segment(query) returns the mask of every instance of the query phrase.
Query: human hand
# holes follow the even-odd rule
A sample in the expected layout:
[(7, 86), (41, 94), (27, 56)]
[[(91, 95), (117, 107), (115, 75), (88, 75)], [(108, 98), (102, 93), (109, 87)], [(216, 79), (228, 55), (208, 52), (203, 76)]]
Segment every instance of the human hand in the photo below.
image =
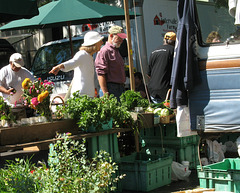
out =
[(55, 75), (57, 75), (60, 70), (59, 66), (56, 66), (52, 68), (51, 71), (48, 72), (51, 73)]
[(7, 90), (7, 94), (12, 95), (16, 93), (16, 89), (12, 88), (14, 87), (9, 87)]
[(63, 69), (64, 69), (64, 65), (62, 64), (60, 64), (58, 65), (54, 67), (53, 67), (51, 71), (48, 72), (51, 73), (55, 75), (57, 75), (60, 70)]

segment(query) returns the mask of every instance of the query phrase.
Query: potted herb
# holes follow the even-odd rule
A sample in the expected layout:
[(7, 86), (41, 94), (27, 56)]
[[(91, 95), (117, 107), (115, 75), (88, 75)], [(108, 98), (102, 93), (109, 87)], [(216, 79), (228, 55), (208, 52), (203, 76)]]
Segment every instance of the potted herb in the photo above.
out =
[(11, 122), (16, 122), (16, 120), (14, 114), (13, 115), (12, 110), (11, 106), (7, 104), (4, 100), (2, 96), (0, 96), (0, 111), (1, 125), (3, 126), (7, 126), (5, 125), (9, 126), (9, 124), (13, 123)]
[[(146, 108), (150, 105), (149, 104), (148, 100), (143, 98), (140, 93), (132, 90), (127, 90), (127, 91), (123, 93), (120, 97), (120, 100), (121, 106), (125, 107), (128, 111), (131, 111), (131, 115), (133, 119), (137, 125), (139, 122), (139, 126), (145, 128), (149, 128), (153, 127), (154, 121), (154, 114), (152, 113), (145, 113)], [(136, 109), (142, 109), (139, 111), (140, 110), (135, 111), (136, 107), (138, 108)]]
[(65, 107), (64, 108), (67, 114), (72, 118), (76, 120), (78, 125), (81, 130), (86, 131), (92, 131), (93, 127), (97, 131), (105, 129), (112, 129), (112, 122), (116, 126), (121, 126), (132, 123), (131, 115), (126, 109), (125, 107), (121, 107), (117, 100), (117, 98), (112, 95), (109, 96), (105, 95), (99, 98), (91, 98), (86, 95), (80, 95), (79, 92), (74, 92), (72, 98), (68, 99)]
[(126, 107), (128, 111), (134, 111), (135, 107), (142, 107), (144, 109), (148, 107), (149, 105), (149, 104), (148, 100), (143, 98), (140, 93), (141, 92), (137, 92), (132, 90), (128, 90), (126, 91), (120, 96), (120, 100), (121, 106)]

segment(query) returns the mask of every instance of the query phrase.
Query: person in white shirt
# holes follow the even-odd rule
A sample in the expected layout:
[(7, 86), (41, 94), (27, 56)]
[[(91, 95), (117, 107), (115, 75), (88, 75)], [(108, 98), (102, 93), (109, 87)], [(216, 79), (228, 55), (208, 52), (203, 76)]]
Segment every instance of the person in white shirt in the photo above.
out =
[(95, 71), (94, 66), (93, 54), (99, 51), (103, 42), (104, 41), (102, 41), (104, 37), (99, 34), (98, 32), (94, 31), (90, 31), (85, 34), (84, 38), (84, 42), (81, 46), (79, 50), (74, 56), (73, 58), (54, 67), (53, 67), (49, 73), (54, 73), (52, 74), (57, 75), (60, 70), (67, 72), (71, 70), (74, 70), (74, 74), (72, 82), (71, 93), (71, 94), (77, 91), (82, 95), (87, 95), (94, 98), (95, 92), (94, 75)]
[(0, 71), (0, 92), (7, 103), (13, 106), (15, 106), (18, 104), (22, 104), (21, 97), (23, 93), (22, 88), (22, 82), (23, 82), (25, 78), (30, 78), (33, 82), (34, 78), (34, 77), (30, 71), (23, 67), (24, 65), (24, 61), (21, 54), (19, 53), (15, 53), (11, 55), (9, 60), (9, 64), (3, 67)]

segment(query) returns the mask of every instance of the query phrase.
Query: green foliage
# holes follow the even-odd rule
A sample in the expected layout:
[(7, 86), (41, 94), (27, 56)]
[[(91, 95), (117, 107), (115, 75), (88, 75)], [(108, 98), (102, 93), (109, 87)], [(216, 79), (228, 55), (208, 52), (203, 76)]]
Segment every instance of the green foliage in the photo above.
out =
[(120, 102), (122, 106), (127, 108), (128, 111), (133, 111), (135, 107), (143, 107), (143, 109), (148, 107), (149, 103), (147, 99), (145, 99), (141, 96), (140, 92), (136, 92), (132, 90), (128, 90), (124, 92), (120, 97)]
[(117, 98), (112, 95), (109, 96), (105, 95), (99, 98), (91, 98), (86, 95), (80, 95), (79, 92), (74, 92), (72, 98), (68, 99), (66, 105), (65, 110), (68, 115), (73, 119), (77, 120), (78, 125), (82, 130), (87, 131), (91, 127), (95, 127), (97, 131), (102, 130), (102, 124), (107, 124), (112, 118), (116, 127), (122, 127), (126, 125), (130, 126), (134, 124), (130, 114), (125, 107), (121, 107), (117, 100)]
[(113, 191), (117, 188), (115, 186), (118, 181), (124, 177), (124, 175), (118, 176), (115, 174), (119, 167), (112, 160), (110, 156), (107, 152), (101, 151), (91, 160), (87, 159), (86, 153), (85, 140), (83, 142), (71, 140), (68, 134), (58, 135), (58, 139), (55, 144), (50, 145), (49, 157), (48, 161), (49, 169), (45, 163), (41, 163), (41, 167), (36, 167), (30, 164), (29, 160), (26, 161), (22, 160), (17, 160), (17, 162), (13, 162), (5, 168), (0, 170), (0, 191), (3, 192), (19, 193), (17, 192), (32, 193), (38, 192), (41, 193), (84, 193), (88, 192), (95, 193), (105, 193)]
[(4, 100), (2, 96), (0, 96), (0, 120), (6, 120), (12, 122), (10, 121), (15, 122), (16, 122), (15, 116), (13, 115), (12, 111), (11, 106), (7, 104)]
[(27, 159), (26, 161), (22, 159), (17, 159), (14, 161), (8, 161), (8, 165), (3, 169), (0, 170), (0, 192), (7, 192), (16, 193), (20, 192), (29, 193), (34, 193), (39, 191), (41, 185), (39, 180), (35, 180), (35, 178), (31, 173), (32, 168), (34, 168), (34, 165), (30, 163), (31, 162)]

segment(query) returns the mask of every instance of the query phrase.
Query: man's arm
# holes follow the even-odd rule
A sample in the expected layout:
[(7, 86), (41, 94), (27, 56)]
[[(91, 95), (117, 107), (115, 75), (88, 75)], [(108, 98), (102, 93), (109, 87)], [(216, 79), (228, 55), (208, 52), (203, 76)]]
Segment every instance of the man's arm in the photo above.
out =
[(107, 85), (106, 76), (104, 75), (98, 75), (98, 78), (99, 84), (103, 92), (103, 94), (107, 93), (108, 92)]
[(10, 95), (11, 92), (13, 92), (14, 88), (7, 89), (2, 86), (0, 86), (0, 92), (2, 92), (2, 93)]

